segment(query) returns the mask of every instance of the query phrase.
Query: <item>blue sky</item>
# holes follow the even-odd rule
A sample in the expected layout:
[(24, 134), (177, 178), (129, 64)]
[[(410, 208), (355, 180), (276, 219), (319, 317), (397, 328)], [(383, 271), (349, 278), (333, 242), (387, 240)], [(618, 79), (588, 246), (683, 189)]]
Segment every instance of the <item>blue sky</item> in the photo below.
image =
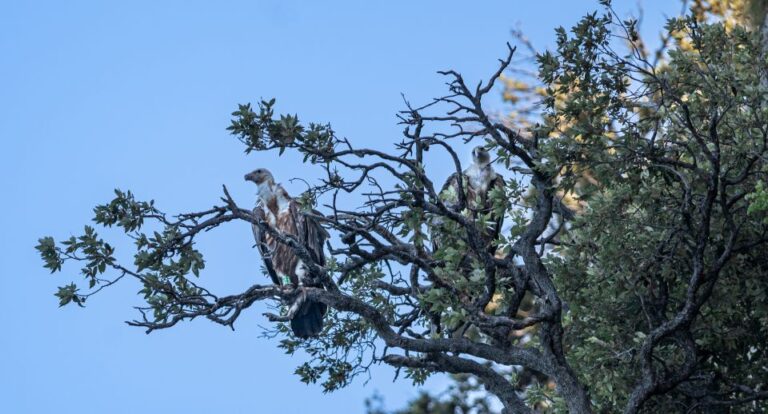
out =
[[(322, 2), (276, 1), (133, 1), (129, 2), (45, 1), (10, 1), (0, 4), (0, 179), (3, 196), (0, 218), (0, 326), (0, 411), (8, 413), (204, 413), (363, 413), (363, 400), (377, 389), (394, 409), (418, 392), (405, 379), (393, 383), (393, 372), (385, 367), (375, 368), (367, 386), (361, 381), (330, 395), (298, 381), (292, 372), (302, 359), (283, 354), (271, 340), (260, 337), (263, 307), (256, 307), (241, 318), (235, 332), (201, 320), (149, 335), (122, 323), (136, 316), (132, 307), (140, 304), (137, 284), (125, 283), (90, 299), (86, 309), (56, 307), (55, 287), (78, 279), (76, 267), (55, 276), (44, 270), (33, 247), (40, 236), (51, 235), (58, 239), (80, 232), (90, 218), (93, 205), (110, 200), (113, 188), (131, 189), (141, 199), (152, 199), (168, 213), (202, 210), (217, 202), (224, 183), (242, 204), (251, 205), (255, 192), (241, 176), (257, 166), (268, 167), (282, 182), (292, 177), (316, 178), (319, 172), (289, 156), (243, 153), (243, 146), (224, 131), (237, 104), (276, 96), (279, 111), (297, 113), (302, 120), (331, 122), (335, 130), (361, 146), (386, 147), (400, 138), (395, 113), (402, 108), (401, 92), (417, 105), (444, 92), (444, 81), (434, 71), (455, 68), (473, 82), (488, 76), (505, 52), (511, 29), (519, 25), (538, 47), (552, 46), (554, 26), (574, 24), (583, 13), (598, 8), (597, 1), (418, 1)], [(219, 228), (199, 241), (208, 263), (202, 279), (223, 294), (264, 282), (246, 223)], [(672, 0), (643, 1), (647, 34), (680, 9), (678, 2)], [(637, 8), (635, 1), (615, 1), (622, 15)], [(426, 382), (429, 389), (441, 389), (446, 380), (438, 376)], [(298, 183), (286, 185), (295, 194), (303, 189)]]

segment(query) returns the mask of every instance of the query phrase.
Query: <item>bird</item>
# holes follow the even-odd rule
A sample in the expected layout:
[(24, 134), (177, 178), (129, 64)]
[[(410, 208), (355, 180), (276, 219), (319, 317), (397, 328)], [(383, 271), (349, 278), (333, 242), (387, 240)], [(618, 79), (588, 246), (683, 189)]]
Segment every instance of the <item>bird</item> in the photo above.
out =
[[(252, 227), (255, 240), (268, 274), (274, 284), (280, 286), (291, 286), (300, 290), (299, 294), (291, 303), (287, 314), (294, 336), (304, 339), (317, 336), (322, 331), (323, 321), (327, 308), (325, 304), (307, 297), (303, 286), (322, 287), (321, 284), (311, 278), (307, 266), (291, 247), (281, 242), (277, 238), (262, 230), (260, 226), (254, 223)], [(258, 168), (245, 175), (245, 180), (257, 184), (258, 198), (253, 212), (257, 219), (262, 220), (269, 226), (284, 235), (291, 235), (306, 248), (316, 265), (325, 266), (325, 260), (323, 246), (329, 235), (316, 219), (302, 213), (302, 208), (280, 184), (276, 183), (271, 172), (263, 168)]]
[[(470, 218), (476, 221), (487, 214), (489, 219), (480, 234), (490, 253), (494, 253), (496, 249), (495, 242), (498, 238), (501, 230), (506, 209), (496, 207), (490, 196), (491, 191), (497, 189), (503, 192), (505, 187), (505, 182), (502, 176), (493, 169), (489, 152), (482, 146), (478, 146), (472, 149), (472, 164), (460, 173), (453, 173), (445, 182), (439, 194), (445, 206), (450, 210), (460, 214), (465, 208)], [(433, 251), (440, 249), (441, 237), (433, 237)], [(461, 207), (460, 188), (464, 193), (466, 205)], [(442, 224), (442, 217), (437, 224)], [(440, 233), (439, 229), (436, 233)]]
[[(448, 209), (471, 219), (476, 223), (482, 218), (483, 227), (479, 229), (482, 247), (489, 253), (493, 254), (497, 251), (496, 242), (500, 235), (506, 208), (496, 207), (490, 193), (495, 189), (504, 192), (505, 182), (502, 176), (493, 169), (489, 152), (483, 146), (478, 146), (472, 149), (472, 164), (460, 173), (454, 173), (448, 177), (438, 195), (440, 199)], [(454, 232), (446, 222), (447, 218), (438, 216), (432, 220), (431, 240), (434, 254), (441, 251), (448, 244), (456, 242), (462, 237)], [(471, 250), (464, 250), (464, 254), (452, 270), (468, 278), (472, 270), (472, 260), (478, 256)], [(429, 311), (432, 335), (441, 334), (442, 330), (441, 316), (439, 312)], [(457, 332), (464, 332), (469, 325), (461, 324), (453, 329)], [(469, 301), (473, 300), (474, 293), (468, 293), (463, 299)], [(461, 191), (464, 195), (464, 206), (460, 195)]]

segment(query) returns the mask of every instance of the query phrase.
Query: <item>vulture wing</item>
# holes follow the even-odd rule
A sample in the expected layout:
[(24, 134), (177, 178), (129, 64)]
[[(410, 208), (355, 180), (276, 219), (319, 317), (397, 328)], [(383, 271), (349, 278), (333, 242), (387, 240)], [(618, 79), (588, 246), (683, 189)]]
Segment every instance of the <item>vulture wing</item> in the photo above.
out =
[[(453, 173), (445, 182), (440, 191), (439, 195), (446, 207), (454, 211), (458, 210), (460, 200), (459, 193), (459, 179), (464, 178), (464, 174)], [(467, 191), (466, 180), (464, 180), (464, 191)]]
[[(269, 247), (264, 233), (256, 223), (252, 224), (252, 229), (256, 245), (264, 263), (265, 267), (270, 278), (275, 285), (281, 285), (280, 280), (275, 270), (272, 260), (272, 253)], [(254, 215), (260, 220), (264, 220), (264, 210), (258, 206), (253, 209)]]
[[(474, 188), (470, 185), (468, 176), (464, 173), (453, 173), (445, 182), (439, 194), (440, 198), (448, 209), (458, 213), (465, 208), (469, 208), (471, 211), (472, 218), (476, 218), (476, 212), (479, 201), (479, 195)], [(438, 216), (433, 222), (432, 240), (433, 248), (433, 252), (440, 248), (440, 236), (442, 225), (444, 218)], [(460, 190), (463, 190), (466, 205), (462, 208), (461, 203)], [(462, 180), (462, 186), (459, 185), (459, 180)]]
[[(303, 245), (306, 246), (314, 261), (321, 266), (325, 265), (324, 249), (325, 242), (329, 237), (328, 233), (315, 218), (308, 216), (301, 211), (301, 207), (297, 203), (292, 201), (290, 206), (292, 215), (296, 218), (298, 236)], [(316, 210), (312, 210), (310, 214), (318, 216), (322, 214)]]
[[(491, 243), (495, 242), (498, 238), (502, 229), (504, 217), (506, 213), (506, 207), (502, 210), (496, 209), (490, 196), (490, 192), (494, 190), (501, 191), (503, 195), (505, 188), (505, 181), (501, 175), (496, 174), (495, 178), (490, 182), (486, 196), (484, 213), (492, 212), (492, 223), (487, 234)], [(495, 250), (495, 246), (491, 248)]]
[[(329, 235), (326, 230), (321, 227), (317, 220), (302, 213), (301, 208), (295, 201), (291, 200), (289, 207), (289, 213), (295, 224), (296, 236), (301, 244), (306, 247), (314, 262), (321, 266), (325, 265), (323, 246)], [(328, 307), (323, 303), (307, 299), (302, 301), (296, 313), (291, 321), (291, 326), (295, 335), (301, 338), (306, 338), (318, 335), (322, 330), (324, 316)], [(301, 280), (306, 286), (318, 286), (310, 280)], [(320, 213), (313, 210), (312, 214), (319, 215)]]

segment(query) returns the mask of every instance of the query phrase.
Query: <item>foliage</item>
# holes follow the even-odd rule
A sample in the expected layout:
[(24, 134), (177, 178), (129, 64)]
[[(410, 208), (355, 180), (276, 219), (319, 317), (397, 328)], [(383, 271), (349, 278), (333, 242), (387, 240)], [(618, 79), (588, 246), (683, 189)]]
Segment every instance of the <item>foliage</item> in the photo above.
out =
[[(584, 213), (575, 222), (567, 240), (552, 261), (574, 318), (567, 341), (573, 348), (572, 359), (588, 383), (595, 384), (593, 395), (604, 410), (615, 411), (632, 399), (639, 361), (659, 383), (648, 388), (654, 391), (668, 388), (672, 391), (646, 405), (648, 411), (675, 411), (675, 406), (704, 407), (712, 394), (728, 395), (738, 389), (761, 389), (767, 378), (754, 370), (766, 366), (766, 311), (765, 256), (752, 246), (762, 243), (766, 226), (750, 211), (759, 212), (763, 180), (766, 128), (765, 92), (760, 80), (760, 45), (755, 35), (738, 26), (726, 31), (722, 24), (704, 24), (691, 17), (670, 21), (668, 30), (683, 33), (690, 39), (691, 49), (671, 49), (666, 67), (641, 71), (644, 93), (628, 104), (620, 103), (627, 115), (610, 114), (616, 133), (603, 149), (594, 146), (584, 155), (599, 183)], [(656, 107), (652, 115), (634, 120), (637, 98)], [(651, 336), (660, 327), (677, 323), (687, 328), (661, 337)], [(621, 162), (621, 167), (602, 167), (609, 162)], [(609, 72), (618, 73), (625, 69), (615, 65)], [(694, 309), (699, 311), (698, 317), (686, 316)], [(646, 351), (654, 341), (653, 352)], [(649, 135), (654, 146), (648, 148)]]

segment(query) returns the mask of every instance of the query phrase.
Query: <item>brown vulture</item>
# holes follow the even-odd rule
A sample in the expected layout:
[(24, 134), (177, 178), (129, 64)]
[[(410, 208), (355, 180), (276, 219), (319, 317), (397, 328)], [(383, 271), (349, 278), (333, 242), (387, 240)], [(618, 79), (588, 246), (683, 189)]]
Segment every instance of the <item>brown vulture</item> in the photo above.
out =
[[(254, 182), (258, 188), (258, 201), (253, 213), (265, 221), (272, 228), (285, 235), (291, 235), (306, 248), (314, 262), (321, 267), (325, 265), (323, 246), (329, 235), (316, 220), (302, 213), (302, 208), (286, 191), (280, 184), (276, 184), (272, 175), (267, 169), (259, 168), (245, 175), (245, 180)], [(258, 225), (253, 224), (253, 231), (256, 242), (268, 273), (274, 284), (282, 286), (292, 286), (300, 289), (304, 286), (321, 287), (319, 283), (312, 280), (307, 267), (291, 247), (261, 229)], [(309, 299), (302, 290), (294, 301), (290, 304), (288, 315), (293, 333), (300, 338), (307, 338), (318, 335), (322, 331), (323, 321), (327, 308), (324, 303)]]
[[(496, 243), (501, 230), (506, 209), (496, 208), (490, 194), (492, 190), (497, 189), (504, 192), (505, 184), (503, 177), (495, 172), (491, 164), (490, 154), (481, 145), (472, 149), (472, 164), (465, 169), (461, 174), (455, 173), (448, 178), (440, 191), (439, 196), (448, 209), (465, 216), (477, 222), (483, 216), (485, 220), (483, 228), (479, 229), (482, 246), (491, 254), (496, 253)], [(438, 251), (445, 245), (462, 238), (463, 231), (459, 230), (460, 234), (453, 234), (454, 230), (449, 229), (445, 224), (448, 218), (437, 216), (432, 223), (432, 241), (433, 253)], [(465, 251), (457, 266), (456, 270), (468, 277), (472, 270), (471, 261), (476, 255), (470, 251)], [(431, 328), (433, 334), (441, 332), (441, 318), (438, 313), (430, 312)], [(465, 195), (465, 206), (461, 205), (460, 191)]]
[[(496, 208), (490, 196), (490, 192), (495, 188), (500, 189), (503, 193), (505, 184), (503, 177), (495, 172), (491, 164), (490, 155), (486, 149), (481, 146), (477, 146), (472, 151), (472, 164), (465, 169), (461, 174), (453, 173), (446, 181), (439, 194), (445, 205), (455, 212), (460, 213), (459, 180), (461, 179), (462, 187), (466, 202), (465, 208), (470, 218), (477, 220), (482, 216), (490, 215), (486, 225), (481, 234), (491, 253), (495, 252), (495, 242), (498, 238), (502, 227), (505, 211)], [(437, 230), (437, 237), (433, 237), (433, 251), (439, 250), (441, 238)], [(438, 225), (445, 219), (441, 217)]]

